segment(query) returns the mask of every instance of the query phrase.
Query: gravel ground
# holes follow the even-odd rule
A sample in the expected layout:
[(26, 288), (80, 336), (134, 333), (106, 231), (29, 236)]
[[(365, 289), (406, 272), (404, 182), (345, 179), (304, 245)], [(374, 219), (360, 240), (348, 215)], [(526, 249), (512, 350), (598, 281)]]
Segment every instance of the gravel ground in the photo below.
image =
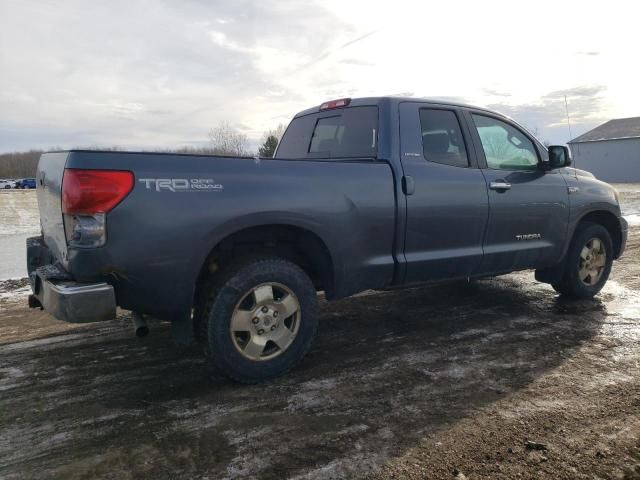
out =
[[(0, 478), (209, 478), (324, 479), (333, 478), (408, 479), (585, 478), (640, 479), (640, 226), (633, 225), (625, 257), (614, 265), (612, 277), (603, 292), (593, 301), (565, 301), (527, 272), (467, 284), (452, 284), (367, 294), (329, 304), (322, 302), (320, 333), (315, 347), (300, 366), (284, 378), (259, 386), (237, 386), (209, 370), (198, 353), (173, 349), (167, 324), (153, 321), (148, 339), (133, 338), (130, 317), (123, 311), (117, 320), (92, 325), (69, 325), (25, 307), (27, 288), (22, 280), (0, 283)], [(640, 205), (638, 189), (621, 190), (626, 204)]]

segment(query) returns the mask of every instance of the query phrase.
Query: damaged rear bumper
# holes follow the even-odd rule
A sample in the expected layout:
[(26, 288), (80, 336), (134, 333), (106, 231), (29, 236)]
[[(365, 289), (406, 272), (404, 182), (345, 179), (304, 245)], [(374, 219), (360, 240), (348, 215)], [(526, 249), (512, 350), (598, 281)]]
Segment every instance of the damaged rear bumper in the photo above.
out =
[(31, 286), (33, 293), (30, 297), (29, 302), (30, 307), (41, 307), (55, 317), (61, 320), (74, 323), (86, 323), (113, 319), (116, 315), (116, 302), (114, 288), (106, 283), (81, 283), (73, 281), (69, 273), (59, 265), (51, 262), (55, 261), (40, 236), (27, 239), (27, 262)]

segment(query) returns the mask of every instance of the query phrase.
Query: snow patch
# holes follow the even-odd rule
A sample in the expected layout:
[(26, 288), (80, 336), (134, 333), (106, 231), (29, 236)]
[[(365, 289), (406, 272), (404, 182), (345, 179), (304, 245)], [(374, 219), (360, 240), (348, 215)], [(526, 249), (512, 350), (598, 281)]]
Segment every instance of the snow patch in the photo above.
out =
[(322, 380), (306, 382), (300, 385), (302, 391), (291, 396), (287, 404), (286, 410), (293, 413), (303, 410), (311, 409), (325, 405), (329, 405), (333, 403), (331, 396), (326, 394), (326, 390), (333, 390), (336, 386), (336, 380), (332, 378)]
[(632, 214), (628, 215), (623, 215), (623, 216), (629, 225), (630, 226), (636, 226), (640, 225), (640, 214)]
[(0, 300), (10, 299), (11, 300), (21, 299), (28, 296), (31, 292), (30, 286), (26, 286), (17, 289), (4, 292), (0, 292)]

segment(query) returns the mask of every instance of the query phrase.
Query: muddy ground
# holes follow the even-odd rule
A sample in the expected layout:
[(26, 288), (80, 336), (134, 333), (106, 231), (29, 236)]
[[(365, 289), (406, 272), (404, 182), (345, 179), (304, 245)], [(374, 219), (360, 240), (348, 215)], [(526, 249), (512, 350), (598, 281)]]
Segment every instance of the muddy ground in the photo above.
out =
[[(593, 301), (570, 301), (559, 298), (549, 286), (536, 283), (528, 272), (465, 284), (452, 284), (370, 294), (322, 305), (318, 342), (301, 366), (282, 379), (258, 386), (237, 386), (211, 371), (197, 352), (181, 352), (172, 347), (168, 324), (153, 322), (149, 338), (135, 339), (127, 313), (108, 323), (75, 326), (56, 321), (43, 312), (27, 310), (24, 281), (4, 282), (0, 291), (0, 478), (17, 478), (210, 478), (322, 479), (337, 478), (460, 478), (639, 479), (640, 471), (640, 226), (633, 226), (625, 258), (615, 264), (612, 276), (604, 291)], [(623, 193), (639, 202), (637, 192)]]

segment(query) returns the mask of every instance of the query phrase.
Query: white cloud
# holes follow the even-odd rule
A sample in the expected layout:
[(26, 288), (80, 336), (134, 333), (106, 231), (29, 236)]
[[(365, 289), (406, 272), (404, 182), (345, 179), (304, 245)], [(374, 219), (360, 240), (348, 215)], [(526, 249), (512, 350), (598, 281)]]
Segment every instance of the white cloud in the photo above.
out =
[(575, 136), (605, 118), (640, 115), (636, 43), (630, 40), (640, 9), (635, 3), (614, 0), (607, 3), (540, 1), (533, 5), (499, 1), (418, 2), (401, 0), (391, 2), (321, 0), (299, 2), (232, 0), (216, 2), (188, 1), (116, 0), (109, 2), (10, 0), (0, 3), (0, 151), (33, 147), (116, 144), (125, 147), (168, 147), (205, 142), (207, 130), (221, 120), (243, 126), (256, 142), (264, 130), (288, 120), (295, 112), (333, 97), (377, 95), (410, 92), (417, 96), (445, 96), (502, 109), (555, 142), (566, 140), (561, 104), (549, 94), (567, 89), (570, 110), (574, 110)]

